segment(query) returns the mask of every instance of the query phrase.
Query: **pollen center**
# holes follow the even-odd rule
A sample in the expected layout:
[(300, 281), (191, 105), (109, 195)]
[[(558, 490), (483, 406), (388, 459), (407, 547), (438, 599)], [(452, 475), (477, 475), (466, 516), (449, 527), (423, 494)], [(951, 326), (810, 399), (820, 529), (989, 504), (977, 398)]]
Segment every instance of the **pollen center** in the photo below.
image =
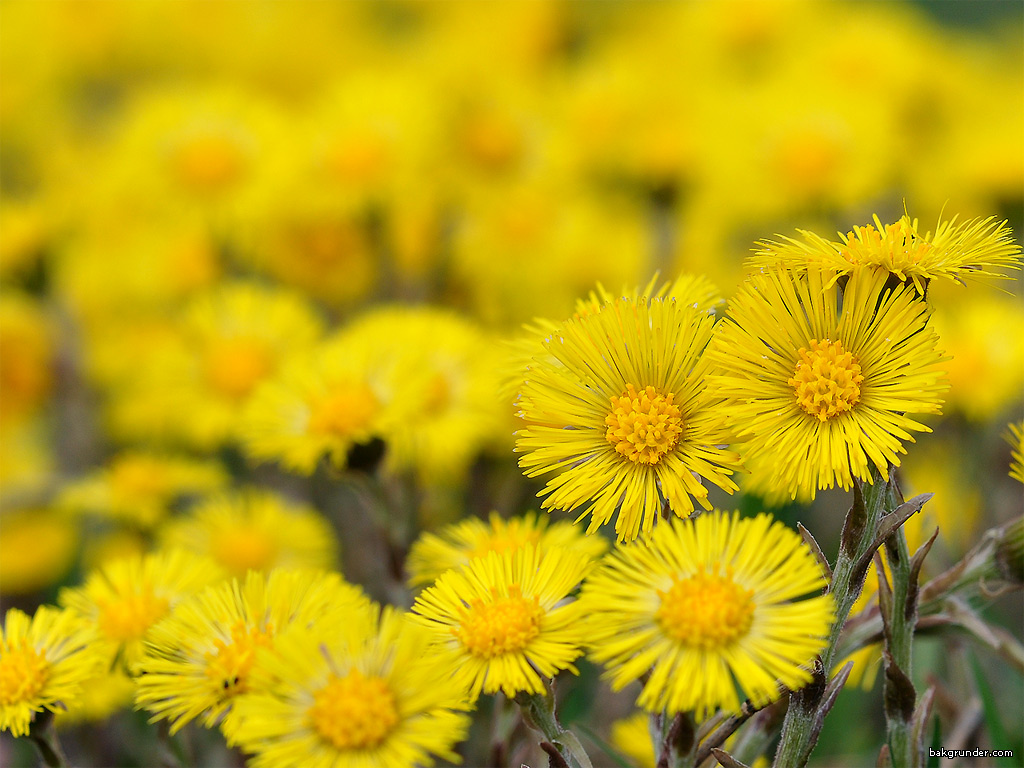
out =
[(308, 714), (316, 731), (324, 738), (340, 750), (370, 749), (380, 744), (398, 723), (400, 718), (393, 695), (386, 682), (377, 676), (366, 676), (354, 669), (345, 676), (331, 678), (327, 685), (316, 693)]
[(271, 647), (273, 635), (273, 626), (269, 623), (265, 629), (247, 626), (244, 622), (238, 621), (232, 626), (230, 642), (218, 638), (214, 639), (215, 651), (208, 652), (205, 656), (207, 677), (216, 687), (221, 695), (228, 697), (247, 691), (247, 677), (255, 659), (257, 647)]
[(8, 648), (7, 643), (0, 646), (0, 706), (9, 706), (34, 699), (43, 689), (49, 673), (49, 665), (44, 655), (29, 645), (28, 640), (22, 639), (19, 645)]
[(646, 464), (656, 464), (676, 446), (683, 432), (684, 425), (679, 408), (673, 404), (673, 394), (663, 395), (650, 385), (638, 392), (630, 383), (621, 396), (611, 398), (611, 411), (604, 421), (607, 426), (606, 439), (614, 446), (616, 451), (635, 463)]
[(237, 180), (241, 175), (244, 168), (244, 155), (237, 143), (228, 137), (213, 134), (194, 137), (179, 146), (174, 159), (175, 168), (182, 183), (199, 192), (212, 192), (222, 189)]
[(852, 354), (844, 350), (840, 341), (812, 340), (810, 352), (805, 347), (799, 350), (800, 360), (796, 367), (794, 377), (787, 381), (794, 389), (798, 403), (808, 414), (816, 417), (823, 422), (836, 415), (851, 410), (860, 399), (860, 385), (864, 379), (860, 366)]
[(105, 636), (112, 640), (121, 642), (134, 640), (142, 637), (151, 626), (166, 615), (170, 607), (168, 599), (155, 596), (151, 589), (143, 587), (140, 591), (122, 596), (109, 601), (99, 603), (98, 625)]
[(240, 400), (245, 398), (259, 382), (271, 372), (273, 364), (269, 351), (264, 343), (256, 339), (238, 337), (219, 340), (208, 348), (205, 357), (205, 373), (208, 383), (216, 390), (229, 398)]
[(458, 628), (452, 630), (456, 638), (470, 653), (479, 658), (488, 659), (508, 653), (522, 651), (540, 632), (540, 624), (544, 614), (537, 598), (527, 599), (523, 597), (518, 586), (512, 585), (506, 598), (495, 596), (491, 601), (474, 600), (464, 614)]
[(314, 405), (310, 416), (308, 426), (310, 433), (348, 438), (366, 430), (379, 410), (378, 400), (371, 389), (364, 383), (357, 383), (339, 387)]
[(710, 574), (702, 571), (694, 576), (675, 581), (667, 592), (657, 591), (662, 603), (654, 616), (666, 634), (687, 646), (707, 649), (727, 646), (742, 637), (749, 631), (754, 614), (753, 592), (736, 584), (729, 575)]
[(234, 527), (230, 527), (218, 533), (211, 543), (211, 549), (215, 559), (237, 575), (244, 576), (248, 570), (267, 570), (273, 565), (278, 553), (277, 542), (271, 532), (254, 526), (240, 524)]

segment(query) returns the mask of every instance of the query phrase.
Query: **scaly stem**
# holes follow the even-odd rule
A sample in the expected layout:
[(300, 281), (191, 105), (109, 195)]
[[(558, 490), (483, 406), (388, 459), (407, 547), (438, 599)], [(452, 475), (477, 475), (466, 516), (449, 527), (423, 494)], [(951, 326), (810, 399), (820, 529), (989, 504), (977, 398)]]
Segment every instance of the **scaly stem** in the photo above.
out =
[[(884, 545), (892, 581), (892, 598), (882, 609), (884, 613), (886, 647), (884, 697), (890, 755), (894, 768), (908, 768), (916, 763), (916, 752), (911, 733), (916, 694), (911, 679), (912, 643), (917, 613), (916, 575), (912, 570), (911, 557), (902, 525)], [(887, 501), (894, 508), (903, 502), (895, 483), (890, 483)]]
[(43, 763), (48, 768), (68, 768), (69, 764), (61, 748), (53, 726), (54, 717), (52, 712), (45, 711), (36, 715), (34, 721), (30, 724), (28, 738), (33, 742), (39, 753)]
[(839, 640), (846, 620), (862, 589), (871, 553), (889, 498), (889, 485), (872, 466), (872, 483), (856, 482), (854, 503), (847, 516), (829, 590), (835, 601), (836, 617), (829, 634), (826, 645), (820, 656), (820, 665), (814, 680), (808, 685), (792, 694), (774, 764), (778, 768), (798, 768), (805, 765), (815, 744), (825, 712), (821, 711), (826, 684), (834, 667)]
[(569, 768), (593, 768), (590, 760), (578, 738), (559, 723), (556, 716), (553, 692), (547, 684), (545, 694), (531, 694), (524, 692), (517, 693), (514, 700), (519, 706), (526, 724), (544, 735), (546, 742), (556, 749), (558, 754)]

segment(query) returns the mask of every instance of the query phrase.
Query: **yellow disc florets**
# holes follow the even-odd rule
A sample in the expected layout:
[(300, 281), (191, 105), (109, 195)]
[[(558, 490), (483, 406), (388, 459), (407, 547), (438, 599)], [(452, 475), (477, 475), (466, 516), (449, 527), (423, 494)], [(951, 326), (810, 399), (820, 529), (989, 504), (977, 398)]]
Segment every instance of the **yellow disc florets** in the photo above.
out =
[(129, 641), (141, 638), (151, 626), (166, 615), (170, 606), (169, 601), (163, 597), (156, 596), (150, 587), (142, 587), (139, 591), (99, 603), (98, 625), (102, 633), (108, 638), (115, 641)]
[(6, 642), (0, 648), (0, 706), (8, 706), (31, 700), (38, 695), (45, 685), (49, 671), (49, 664), (44, 655), (31, 646), (26, 639), (22, 639), (19, 644), (8, 647)]
[(913, 225), (906, 217), (893, 224), (884, 226), (881, 231), (871, 225), (855, 227), (847, 236), (845, 246), (840, 250), (846, 260), (855, 265), (881, 265), (897, 275), (904, 276), (907, 271), (916, 268), (935, 246), (919, 235)]
[(861, 393), (860, 385), (864, 380), (860, 366), (851, 353), (847, 352), (839, 341), (821, 340), (810, 341), (810, 350), (803, 348), (799, 349), (800, 360), (797, 364), (794, 377), (787, 381), (794, 389), (797, 401), (801, 408), (810, 415), (824, 421), (836, 415), (850, 410), (859, 402)]
[(379, 677), (366, 676), (354, 669), (344, 676), (331, 678), (327, 685), (316, 693), (308, 714), (316, 731), (339, 750), (372, 749), (383, 741), (399, 721), (399, 715), (393, 695), (386, 682)]
[(674, 581), (669, 591), (658, 592), (662, 602), (655, 615), (660, 626), (667, 635), (689, 647), (710, 649), (725, 647), (747, 634), (752, 623), (754, 611), (753, 592), (736, 584), (728, 573), (724, 576), (702, 571), (691, 577)]
[(206, 654), (206, 676), (224, 696), (233, 696), (247, 691), (247, 677), (254, 661), (258, 646), (270, 647), (273, 636), (273, 626), (268, 624), (266, 628), (249, 627), (241, 620), (232, 625), (230, 642), (214, 638), (216, 650)]
[(255, 386), (272, 371), (273, 361), (270, 352), (265, 343), (257, 339), (238, 337), (218, 340), (210, 345), (205, 356), (205, 377), (210, 386), (226, 397), (233, 399), (243, 399), (248, 396)]
[(368, 428), (379, 409), (379, 403), (373, 392), (366, 384), (360, 383), (336, 388), (327, 396), (314, 405), (309, 420), (309, 432), (316, 434), (350, 438)]
[(684, 428), (679, 408), (673, 404), (673, 393), (663, 395), (650, 385), (639, 391), (630, 383), (622, 396), (611, 396), (611, 411), (605, 419), (607, 440), (614, 446), (616, 451), (635, 463), (655, 465), (677, 445)]
[(466, 611), (458, 627), (451, 631), (467, 651), (480, 658), (489, 659), (505, 654), (522, 651), (540, 632), (540, 624), (544, 614), (536, 597), (529, 599), (523, 597), (518, 586), (512, 585), (507, 597), (494, 596), (491, 601), (475, 600)]

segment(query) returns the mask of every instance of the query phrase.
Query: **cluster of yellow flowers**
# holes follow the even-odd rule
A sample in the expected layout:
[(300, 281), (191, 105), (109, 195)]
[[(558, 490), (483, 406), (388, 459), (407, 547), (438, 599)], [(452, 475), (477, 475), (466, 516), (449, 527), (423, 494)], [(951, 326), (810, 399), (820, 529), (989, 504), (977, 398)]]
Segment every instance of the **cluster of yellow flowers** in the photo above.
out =
[[(1020, 40), (943, 28), (911, 6), (818, 0), (570, 4), (559, 0), (215, 3), (192, 0), (8, 0), (0, 6), (0, 392), (0, 730), (62, 761), (54, 725), (83, 763), (121, 759), (75, 729), (102, 729), (134, 707), (155, 723), (131, 762), (166, 760), (183, 728), (208, 749), (238, 750), (253, 767), (394, 768), (448, 761), (542, 759), (505, 708), (513, 700), (554, 761), (587, 768), (586, 748), (555, 716), (553, 697), (564, 672), (608, 680), (612, 702), (596, 719), (615, 745), (587, 742), (646, 768), (678, 746), (672, 719), (694, 718), (704, 730), (780, 701), (850, 654), (860, 676), (877, 656), (879, 629), (837, 638), (847, 619), (879, 622), (892, 572), (866, 563), (845, 594), (810, 533), (792, 530), (795, 508), (813, 517), (836, 492), (898, 485), (937, 494), (904, 534), (927, 552), (935, 525), (946, 560), (963, 558), (982, 527), (1018, 513), (1004, 485), (989, 493), (977, 478), (982, 461), (1023, 483), (1024, 305), (1019, 301), (1021, 250), (1011, 231), (1024, 179)], [(637, 706), (652, 727), (604, 723)], [(491, 744), (480, 746), (483, 718), (493, 717)], [(904, 211), (935, 213), (933, 230)], [(965, 459), (964, 436), (984, 445)]]

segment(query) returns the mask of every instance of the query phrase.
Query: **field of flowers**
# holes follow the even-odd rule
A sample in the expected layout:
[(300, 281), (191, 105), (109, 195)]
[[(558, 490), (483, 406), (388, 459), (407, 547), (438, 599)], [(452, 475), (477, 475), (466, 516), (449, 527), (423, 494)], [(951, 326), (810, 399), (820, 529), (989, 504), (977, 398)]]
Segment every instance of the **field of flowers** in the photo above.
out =
[(1024, 420), (1024, 5), (1012, 2), (841, 2), (837, 0), (0, 0), (0, 764), (134, 768), (399, 768), (438, 765), (585, 768), (1020, 766), (1024, 750)]

